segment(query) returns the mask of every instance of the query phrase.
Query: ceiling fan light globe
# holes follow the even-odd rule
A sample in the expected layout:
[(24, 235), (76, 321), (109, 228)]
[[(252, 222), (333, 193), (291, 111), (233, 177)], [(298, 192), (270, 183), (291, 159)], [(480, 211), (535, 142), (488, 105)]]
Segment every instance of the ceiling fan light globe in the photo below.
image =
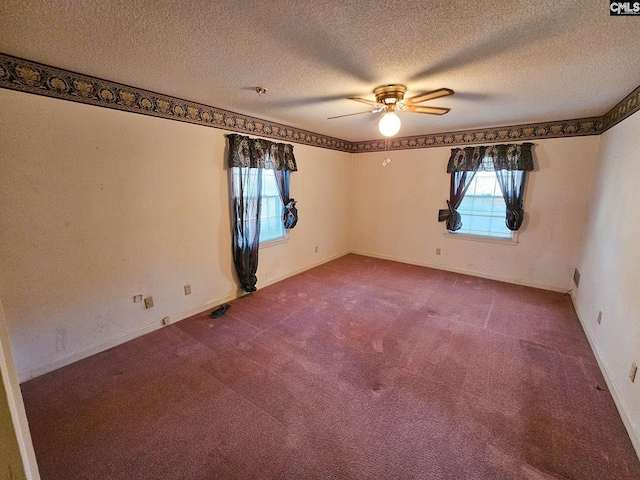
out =
[(391, 137), (397, 134), (400, 128), (401, 124), (400, 118), (393, 112), (387, 112), (381, 117), (379, 124), (379, 130), (381, 134), (387, 137)]

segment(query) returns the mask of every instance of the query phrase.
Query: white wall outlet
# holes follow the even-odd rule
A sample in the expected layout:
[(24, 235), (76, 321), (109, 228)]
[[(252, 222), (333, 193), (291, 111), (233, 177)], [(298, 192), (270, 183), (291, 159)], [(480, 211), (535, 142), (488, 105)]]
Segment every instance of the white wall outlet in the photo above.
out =
[(135, 295), (133, 298), (133, 302), (135, 303), (139, 303), (142, 302), (143, 296), (141, 295)]
[(150, 296), (144, 299), (145, 308), (148, 309), (154, 306), (153, 300), (154, 299)]
[(637, 366), (635, 362), (633, 362), (631, 368), (629, 375), (631, 382), (634, 382), (635, 380), (636, 375), (638, 367)]
[(597, 319), (597, 323), (600, 324), (601, 324), (602, 318), (602, 313), (603, 312), (599, 311)]
[(436, 252), (435, 250), (436, 255), (441, 255), (441, 250), (440, 248), (436, 248)]
[(170, 318), (168, 317), (164, 317), (161, 321), (161, 325), (165, 326), (169, 324), (170, 322)]
[(185, 285), (184, 288), (184, 294), (186, 295), (190, 295), (191, 293), (191, 285)]
[(318, 246), (315, 246), (315, 253), (318, 253)]

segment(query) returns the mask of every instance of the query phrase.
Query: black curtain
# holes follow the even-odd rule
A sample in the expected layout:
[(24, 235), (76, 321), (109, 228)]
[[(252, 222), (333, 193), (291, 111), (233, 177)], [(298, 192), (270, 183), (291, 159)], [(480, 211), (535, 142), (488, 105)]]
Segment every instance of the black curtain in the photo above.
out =
[(523, 199), (527, 171), (534, 169), (531, 148), (533, 143), (522, 143), (471, 147), (452, 149), (446, 172), (451, 173), (450, 198), (447, 202), (448, 208), (439, 211), (438, 221), (446, 221), (448, 231), (455, 231), (461, 228), (462, 224), (459, 214), (456, 210), (459, 206), (473, 177), (481, 166), (485, 158), (490, 158), (500, 186), (506, 206), (506, 218), (505, 223), (510, 230), (514, 231), (519, 229), (524, 218)]
[(518, 231), (524, 219), (523, 200), (527, 171), (532, 171), (534, 167), (531, 151), (532, 143), (508, 145), (498, 145), (487, 148), (485, 155), (491, 158), (506, 206), (506, 215), (505, 224), (511, 231)]
[[(266, 168), (275, 169), (280, 190), (280, 177), (278, 172), (287, 172), (282, 177), (282, 190), (288, 199), (289, 191), (289, 172), (297, 169), (292, 145), (277, 143), (262, 139), (254, 139), (236, 134), (228, 135), (229, 146), (228, 165), (230, 169), (231, 193), (233, 208), (233, 257), (241, 288), (247, 292), (256, 291), (260, 226), (260, 212), (262, 181), (262, 169)], [(297, 211), (295, 207), (295, 200), (289, 199), (295, 212), (295, 219), (297, 222)]]
[(283, 204), (283, 224), (285, 229), (292, 229), (296, 226), (298, 219), (298, 214), (296, 206), (296, 200), (290, 197), (290, 170), (274, 170), (275, 176), (280, 198)]
[(241, 288), (247, 292), (252, 292), (256, 290), (260, 226), (260, 215), (262, 180), (262, 169), (245, 167), (232, 167), (231, 172), (231, 180), (233, 211), (233, 257)]
[(453, 149), (448, 163), (447, 172), (451, 174), (450, 187), (450, 197), (447, 201), (448, 208), (439, 210), (438, 221), (446, 221), (447, 230), (452, 231), (458, 231), (462, 226), (461, 217), (457, 209), (460, 205), (469, 186), (475, 174), (482, 162), (484, 155), (485, 147), (467, 147), (464, 149)]

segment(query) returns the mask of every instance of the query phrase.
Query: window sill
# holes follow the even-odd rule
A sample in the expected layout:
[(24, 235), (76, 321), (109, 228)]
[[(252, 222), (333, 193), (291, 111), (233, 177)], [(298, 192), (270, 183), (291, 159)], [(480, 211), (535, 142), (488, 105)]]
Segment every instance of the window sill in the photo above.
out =
[(286, 243), (288, 242), (288, 238), (286, 234), (287, 233), (282, 237), (262, 242), (260, 242), (259, 247), (260, 248), (266, 248), (277, 245)]
[(518, 233), (516, 232), (513, 233), (512, 238), (499, 238), (486, 236), (476, 235), (461, 233), (452, 233), (448, 231), (443, 234), (450, 238), (454, 238), (462, 240), (467, 240), (488, 243), (498, 244), (508, 246), (515, 246), (519, 243), (518, 238)]

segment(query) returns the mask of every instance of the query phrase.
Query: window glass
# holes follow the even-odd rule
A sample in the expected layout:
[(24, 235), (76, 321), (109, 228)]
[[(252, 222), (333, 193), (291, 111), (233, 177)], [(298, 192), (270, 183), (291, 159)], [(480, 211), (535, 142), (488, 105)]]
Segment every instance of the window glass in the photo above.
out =
[[(461, 216), (462, 226), (456, 233), (498, 238), (512, 238), (512, 233), (505, 225), (506, 206), (494, 171), (481, 171), (476, 173), (458, 209)], [(487, 167), (492, 169), (492, 165)]]
[(260, 227), (260, 236), (259, 241), (262, 242), (279, 239), (285, 237), (285, 231), (282, 218), (283, 214), (283, 208), (276, 182), (274, 171), (270, 169), (264, 169), (262, 177), (262, 193), (261, 204)]

